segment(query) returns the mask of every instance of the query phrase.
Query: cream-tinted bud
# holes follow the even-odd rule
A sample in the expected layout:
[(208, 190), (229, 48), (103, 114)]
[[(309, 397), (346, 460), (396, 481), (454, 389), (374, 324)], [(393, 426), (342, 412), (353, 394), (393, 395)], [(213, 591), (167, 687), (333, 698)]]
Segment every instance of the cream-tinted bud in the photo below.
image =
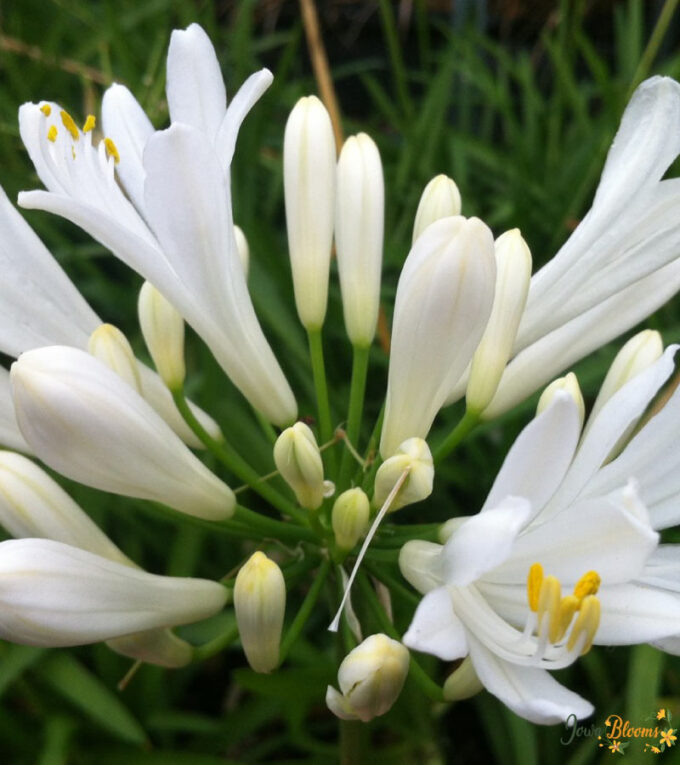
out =
[(370, 503), (368, 497), (361, 488), (355, 487), (344, 492), (336, 499), (332, 512), (332, 525), (337, 546), (344, 550), (351, 550), (365, 534), (368, 527), (370, 512)]
[(461, 525), (469, 520), (473, 516), (458, 516), (448, 520), (439, 528), (438, 535), (439, 541), (443, 544), (456, 532)]
[(421, 196), (415, 217), (412, 242), (414, 242), (430, 224), (442, 218), (459, 215), (461, 211), (461, 197), (457, 186), (453, 180), (444, 174), (440, 174), (433, 178), (426, 186)]
[(466, 657), (453, 673), (450, 674), (445, 683), (443, 689), (444, 698), (448, 701), (457, 701), (469, 698), (477, 694), (483, 689), (483, 685), (479, 679), (470, 658)]
[(377, 146), (368, 135), (361, 133), (347, 139), (342, 149), (337, 168), (337, 186), (335, 240), (346, 331), (353, 345), (363, 347), (370, 345), (374, 337), (378, 317), (383, 246), (384, 216), (384, 184), (381, 160)]
[(336, 149), (330, 117), (320, 100), (314, 96), (300, 98), (291, 113), (285, 128), (283, 158), (285, 203), (288, 239), (296, 306), (301, 323), (308, 330), (319, 329), (323, 324), (326, 312), (331, 251), (335, 210)]
[(331, 686), (327, 687), (326, 702), (328, 707), (337, 717), (347, 720), (359, 720), (366, 722), (389, 711), (397, 699), (403, 687), (409, 668), (409, 652), (402, 644), (380, 633), (367, 638), (347, 655), (341, 664), (338, 673), (339, 692)]
[(284, 577), (278, 565), (263, 553), (259, 551), (254, 553), (240, 570), (237, 576), (234, 589), (234, 605), (241, 642), (249, 664), (254, 671), (262, 673), (269, 673), (278, 666), (280, 642), (284, 619), (286, 596)]
[(105, 323), (101, 325), (91, 334), (88, 344), (89, 353), (104, 363), (138, 392), (142, 392), (141, 380), (137, 362), (129, 342), (123, 333), (113, 325)]
[(442, 545), (422, 540), (411, 540), (402, 546), (399, 555), (399, 568), (405, 579), (415, 588), (423, 594), (439, 587), (443, 581), (442, 554)]
[(426, 498), (432, 493), (434, 474), (433, 459), (429, 448), (425, 440), (413, 437), (403, 442), (392, 456), (383, 462), (376, 474), (374, 487), (373, 506), (378, 508), (382, 506), (406, 469), (409, 471), (399, 490), (391, 503), (389, 510), (391, 512)]
[(275, 443), (273, 453), (275, 465), (282, 477), (295, 493), (298, 503), (303, 507), (310, 510), (317, 510), (322, 503), (326, 492), (321, 454), (314, 435), (310, 428), (302, 422), (298, 422), (282, 432)]
[(140, 291), (138, 301), (138, 316), (145, 342), (157, 370), (165, 385), (172, 390), (180, 389), (184, 381), (186, 371), (184, 357), (184, 320), (171, 303), (149, 282), (145, 282)]
[(555, 395), (558, 391), (564, 391), (570, 395), (577, 405), (581, 424), (583, 424), (585, 413), (585, 403), (583, 397), (576, 375), (571, 372), (566, 375), (551, 382), (545, 389), (541, 395), (537, 406), (536, 415), (541, 414), (552, 402)]
[(234, 234), (239, 258), (243, 267), (247, 279), (249, 270), (250, 251), (247, 239), (243, 231), (239, 226), (235, 225), (234, 228)]
[(504, 233), (495, 241), (496, 279), (494, 299), (488, 323), (472, 360), (466, 396), (467, 409), (480, 413), (492, 400), (512, 351), (521, 317), (526, 303), (531, 275), (532, 262), (530, 250), (517, 228)]

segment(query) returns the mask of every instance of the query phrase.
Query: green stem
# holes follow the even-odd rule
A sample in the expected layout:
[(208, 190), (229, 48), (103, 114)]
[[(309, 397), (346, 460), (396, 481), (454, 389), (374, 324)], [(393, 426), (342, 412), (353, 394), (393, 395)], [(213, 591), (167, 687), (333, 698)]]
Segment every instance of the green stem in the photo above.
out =
[(358, 721), (339, 720), (340, 736), (340, 765), (359, 765), (362, 761), (362, 724)]
[[(350, 394), (347, 426), (346, 431), (349, 442), (358, 452), (358, 444), (361, 426), (366, 381), (367, 377), (370, 347), (353, 347), (353, 361)], [(355, 459), (348, 449), (344, 450), (338, 482), (339, 491), (344, 489), (349, 482), (350, 474)]]
[(312, 583), (302, 604), (280, 646), (279, 664), (283, 663), (290, 649), (299, 636), (313, 610), (330, 569), (330, 560), (326, 558), (322, 563), (317, 574)]
[(198, 662), (210, 658), (223, 650), (236, 640), (238, 636), (238, 627), (235, 623), (221, 634), (204, 644), (199, 646), (194, 647), (192, 662)]
[(435, 448), (433, 455), (434, 464), (437, 464), (444, 458), (449, 455), (468, 434), (478, 425), (480, 420), (479, 415), (475, 412), (467, 411), (463, 417), (439, 446)]
[(672, 19), (678, 4), (678, 0), (666, 0), (641, 58), (632, 80), (629, 91), (628, 98), (631, 96), (633, 91), (642, 80), (647, 76)]
[(277, 432), (271, 424), (258, 410), (253, 407), (252, 410), (255, 417), (268, 441), (273, 445), (275, 444), (278, 437)]
[[(387, 635), (397, 640), (401, 640), (401, 637), (384, 610), (366, 575), (361, 572), (358, 577), (358, 583), (364, 597), (381, 627)], [(411, 653), (410, 662), (410, 677), (431, 700), (439, 702), (444, 702), (443, 690), (421, 667)]]
[(194, 415), (184, 397), (182, 390), (172, 391), (173, 399), (180, 413), (187, 424), (195, 434), (217, 459), (239, 478), (246, 483), (256, 492), (282, 513), (289, 515), (304, 525), (309, 525), (306, 513), (284, 497), (270, 485), (263, 481), (256, 471), (225, 441), (221, 443), (212, 437), (203, 427)]
[(250, 528), (267, 536), (283, 540), (318, 542), (316, 535), (310, 529), (273, 519), (251, 510), (241, 505), (237, 505), (233, 519), (239, 522), (246, 529)]
[[(308, 336), (309, 350), (316, 395), (319, 423), (320, 439), (322, 443), (330, 441), (333, 437), (333, 432), (324, 359), (321, 329), (307, 331)], [(335, 454), (331, 447), (324, 455), (330, 474), (335, 475)]]

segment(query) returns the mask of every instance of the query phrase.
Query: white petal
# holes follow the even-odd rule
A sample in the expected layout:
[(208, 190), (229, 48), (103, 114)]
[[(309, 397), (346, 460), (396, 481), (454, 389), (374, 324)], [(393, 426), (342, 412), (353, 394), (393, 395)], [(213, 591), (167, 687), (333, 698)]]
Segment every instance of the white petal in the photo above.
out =
[(155, 629), (108, 640), (106, 644), (112, 650), (122, 655), (147, 663), (170, 668), (177, 668), (185, 666), (191, 662), (193, 657), (193, 649), (191, 645), (166, 629)]
[(680, 635), (653, 641), (651, 644), (658, 649), (675, 656), (680, 656)]
[(572, 397), (566, 394), (558, 394), (550, 407), (532, 421), (519, 435), (507, 456), (481, 511), (497, 506), (502, 499), (510, 495), (524, 497), (530, 502), (535, 512), (540, 511), (553, 494), (561, 482), (571, 462), (580, 435), (580, 422), (578, 408)]
[(9, 375), (8, 371), (0, 366), (0, 445), (29, 454), (31, 453), (31, 449), (26, 442), (17, 425), (13, 401), (11, 394)]
[(566, 721), (573, 715), (579, 720), (591, 715), (595, 709), (590, 703), (557, 682), (546, 670), (517, 666), (498, 658), (470, 635), (468, 638), (470, 646), (470, 657), (477, 675), (487, 690), (498, 698), (516, 714), (536, 724), (553, 724)]
[(24, 644), (50, 646), (82, 645), (149, 629), (193, 622), (214, 614), (222, 608), (226, 600), (226, 590), (219, 584), (206, 580), (156, 576), (73, 547), (49, 540), (25, 539), (0, 542), (0, 634), (5, 639)]
[(359, 720), (358, 715), (353, 711), (351, 706), (347, 699), (332, 686), (328, 686), (325, 699), (326, 704), (330, 711), (340, 719), (345, 720)]
[(654, 641), (680, 634), (680, 595), (675, 592), (665, 591), (656, 587), (640, 584), (632, 583), (609, 587), (603, 587), (598, 594), (601, 604), (601, 622), (595, 637), (595, 643), (602, 645), (626, 645)]
[(194, 23), (185, 30), (173, 30), (171, 37), (167, 61), (167, 78), (166, 91), (171, 121), (190, 125), (203, 132), (213, 141), (217, 134), (226, 111), (226, 92), (219, 63), (212, 44), (206, 33), (199, 25)]
[(120, 160), (116, 167), (116, 172), (126, 191), (138, 210), (143, 211), (144, 170), (142, 162), (143, 149), (147, 141), (155, 130), (143, 109), (127, 87), (114, 83), (105, 92), (102, 103), (102, 120), (104, 134), (113, 140), (119, 152)]
[(416, 589), (424, 594), (443, 585), (442, 545), (421, 540), (411, 540), (402, 546), (399, 555), (399, 568), (405, 579)]
[(452, 660), (464, 657), (468, 651), (465, 629), (454, 612), (450, 595), (446, 587), (441, 587), (430, 592), (423, 598), (416, 611), (410, 626), (403, 638), (403, 644), (415, 650), (432, 654), (444, 660)]
[(235, 501), (233, 492), (195, 457), (148, 404), (132, 388), (101, 362), (83, 351), (61, 346), (54, 346), (26, 352), (12, 367), (11, 376), (17, 420), (24, 436), (37, 455), (52, 468), (73, 479), (106, 491), (162, 502), (178, 510), (210, 520), (227, 518), (232, 514)]
[(460, 526), (448, 540), (442, 553), (444, 564), (444, 577), (447, 583), (462, 587), (471, 583), (488, 571), (494, 569), (505, 561), (513, 550), (518, 536), (529, 520), (532, 512), (532, 506), (526, 499), (517, 497), (506, 497), (499, 505), (475, 516)]

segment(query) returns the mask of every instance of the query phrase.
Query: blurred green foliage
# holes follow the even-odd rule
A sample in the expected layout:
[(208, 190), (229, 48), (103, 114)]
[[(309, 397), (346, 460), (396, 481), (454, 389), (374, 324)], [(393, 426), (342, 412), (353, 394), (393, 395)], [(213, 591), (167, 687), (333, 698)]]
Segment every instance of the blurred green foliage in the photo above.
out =
[[(397, 25), (398, 3), (380, 2), (355, 4), (365, 21), (361, 46), (348, 44), (342, 17), (323, 16), (332, 45), (331, 66), (345, 116), (345, 132), (366, 131), (378, 142), (385, 168), (387, 199), (384, 301), (389, 317), (399, 269), (409, 249), (413, 217), (423, 186), (436, 173), (452, 174), (461, 189), (465, 214), (481, 216), (496, 232), (519, 226), (539, 265), (551, 257), (586, 211), (622, 110), (634, 85), (650, 73), (680, 76), (676, 15), (652, 37), (661, 4), (632, 0), (615, 3), (594, 22), (588, 2), (558, 2), (543, 27), (528, 38), (453, 22), (446, 13), (431, 13), (422, 0), (415, 0), (410, 25)], [(18, 136), (16, 109), (25, 100), (58, 99), (81, 123), (87, 113), (97, 113), (103, 89), (114, 80), (128, 84), (158, 127), (165, 125), (164, 64), (170, 30), (198, 21), (215, 42), (230, 93), (260, 65), (273, 69), (275, 83), (244, 123), (233, 169), (235, 215), (251, 245), (251, 288), (258, 313), (300, 401), (303, 416), (315, 413), (305, 338), (294, 312), (283, 217), (281, 150), (286, 115), (299, 96), (316, 90), (296, 3), (151, 0), (3, 0), (0, 13), (0, 181), (10, 196), (39, 184)], [(314, 614), (306, 641), (296, 644), (283, 671), (268, 677), (249, 672), (238, 648), (176, 673), (144, 665), (122, 694), (115, 689), (130, 664), (101, 646), (57, 653), (0, 643), (0, 762), (15, 765), (82, 763), (207, 765), (242, 762), (329, 762), (337, 756), (337, 725), (323, 705), (326, 684), (334, 681), (339, 658), (325, 650), (326, 613)], [(487, 694), (432, 714), (411, 682), (390, 714), (358, 732), (385, 763), (592, 763), (602, 756), (593, 739), (582, 738), (564, 747), (561, 728), (537, 728), (517, 718)], [(219, 578), (242, 560), (246, 550), (197, 523), (165, 517), (149, 507), (68, 484), (68, 488), (129, 555), (152, 571)], [(642, 648), (595, 651), (561, 676), (597, 705), (596, 725), (612, 712), (649, 713), (661, 694), (665, 706), (679, 705), (680, 667), (676, 659)], [(141, 281), (73, 226), (43, 213), (28, 213), (29, 220), (103, 319), (124, 328), (143, 357), (135, 316), (136, 289)], [(512, 439), (526, 420), (533, 402), (480, 431), (443, 467), (434, 500), (403, 512), (405, 521), (421, 522), (474, 512), (479, 507)], [(189, 393), (215, 413), (232, 440), (264, 473), (271, 469), (270, 449), (248, 410), (199, 342), (191, 337)], [(339, 423), (346, 408), (351, 354), (343, 332), (337, 280), (333, 281), (325, 339), (333, 408)], [(386, 379), (386, 353), (377, 345), (372, 351), (365, 438), (379, 409)], [(615, 348), (601, 350), (576, 368), (586, 396), (591, 400)], [(680, 337), (677, 300), (649, 321), (670, 341)], [(190, 639), (203, 640), (225, 628), (226, 615), (183, 631)], [(381, 560), (378, 548), (372, 563), (401, 583), (395, 559)], [(406, 599), (395, 614), (398, 630), (407, 626), (414, 604)], [(439, 419), (444, 434), (461, 413), (454, 407)], [(434, 674), (442, 669), (425, 658), (422, 664)]]

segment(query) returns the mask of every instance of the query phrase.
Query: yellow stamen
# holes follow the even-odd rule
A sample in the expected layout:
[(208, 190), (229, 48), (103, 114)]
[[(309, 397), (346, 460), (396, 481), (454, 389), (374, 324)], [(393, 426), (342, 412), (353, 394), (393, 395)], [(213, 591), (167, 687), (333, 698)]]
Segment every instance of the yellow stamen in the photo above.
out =
[(75, 149), (73, 143), (71, 146), (72, 156), (73, 160), (77, 159), (76, 158), (76, 154)]
[(116, 146), (112, 139), (107, 137), (104, 140), (107, 156), (112, 156), (116, 165), (120, 160), (120, 156)]
[(52, 110), (50, 104), (46, 103), (40, 107), (40, 111), (47, 117), (50, 116)]
[(540, 563), (535, 563), (530, 567), (527, 582), (527, 595), (530, 609), (535, 612), (538, 610), (539, 596), (543, 579), (543, 568)]
[(90, 113), (87, 117), (83, 127), (83, 133), (87, 133), (91, 131), (95, 128), (96, 124), (96, 117)]
[(588, 595), (582, 600), (577, 618), (572, 629), (567, 646), (568, 650), (572, 650), (581, 636), (585, 634), (585, 640), (581, 649), (581, 656), (589, 651), (591, 647), (600, 622), (600, 617), (601, 611), (599, 599), (593, 595)]
[(553, 576), (548, 576), (543, 579), (540, 590), (538, 601), (538, 629), (540, 634), (543, 618), (547, 613), (549, 620), (549, 636), (559, 630), (559, 608), (561, 600), (561, 588), (559, 580)]
[(565, 635), (574, 615), (580, 609), (581, 601), (572, 594), (562, 598), (559, 608), (559, 629), (553, 638), (553, 634), (550, 635), (550, 641), (553, 643), (559, 642)]
[(55, 125), (51, 125), (49, 129), (47, 135), (48, 140), (52, 141), (50, 142), (55, 142), (57, 137), (58, 131), (57, 127)]
[(601, 579), (598, 573), (594, 571), (589, 571), (581, 577), (575, 586), (573, 593), (575, 597), (581, 600), (590, 595), (595, 595), (597, 592), (601, 583)]
[(71, 116), (65, 110), (61, 110), (60, 114), (64, 127), (68, 130), (72, 137), (74, 141), (79, 140), (79, 131), (77, 126), (75, 122)]

